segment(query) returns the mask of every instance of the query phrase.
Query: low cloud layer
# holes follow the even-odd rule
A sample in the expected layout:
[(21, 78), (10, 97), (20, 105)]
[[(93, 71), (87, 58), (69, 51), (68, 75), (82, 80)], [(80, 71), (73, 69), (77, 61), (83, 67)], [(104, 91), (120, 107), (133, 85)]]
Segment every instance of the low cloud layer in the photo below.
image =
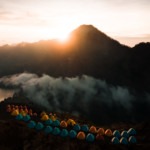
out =
[(120, 121), (141, 121), (149, 118), (146, 115), (150, 113), (150, 94), (147, 93), (145, 94), (136, 93), (135, 91), (131, 91), (124, 87), (108, 85), (105, 81), (96, 79), (89, 76), (83, 75), (82, 77), (66, 78), (54, 78), (48, 75), (44, 75), (40, 77), (35, 74), (25, 73), (15, 75), (1, 78), (0, 79), (0, 84), (6, 86), (4, 87), (9, 87), (21, 89), (24, 94), (33, 102), (42, 106), (46, 109), (50, 111), (68, 112), (74, 114), (78, 114), (86, 117), (86, 118), (98, 123), (104, 123)]

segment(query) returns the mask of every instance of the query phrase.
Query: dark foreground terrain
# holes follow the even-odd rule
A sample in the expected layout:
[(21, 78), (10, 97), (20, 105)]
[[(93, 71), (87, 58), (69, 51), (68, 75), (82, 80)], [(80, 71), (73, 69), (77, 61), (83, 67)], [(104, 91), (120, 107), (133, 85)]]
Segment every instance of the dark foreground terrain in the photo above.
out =
[[(61, 150), (76, 150), (80, 149), (95, 150), (149, 150), (150, 148), (150, 122), (128, 123), (115, 123), (110, 125), (103, 126), (103, 128), (109, 128), (113, 130), (117, 129), (119, 130), (124, 129), (135, 128), (137, 132), (137, 144), (121, 145), (122, 144), (116, 145), (114, 145), (110, 143), (103, 141), (104, 142), (99, 141), (95, 141), (91, 143), (86, 142), (85, 140), (83, 141), (77, 139), (63, 138), (59, 136), (55, 136), (51, 134), (47, 135), (46, 135), (41, 131), (37, 131), (33, 129), (28, 129), (27, 124), (22, 121), (18, 121), (13, 118), (10, 114), (6, 112), (6, 106), (8, 103), (7, 99), (5, 102), (1, 102), (0, 105), (0, 150)], [(102, 125), (97, 125), (98, 128)]]

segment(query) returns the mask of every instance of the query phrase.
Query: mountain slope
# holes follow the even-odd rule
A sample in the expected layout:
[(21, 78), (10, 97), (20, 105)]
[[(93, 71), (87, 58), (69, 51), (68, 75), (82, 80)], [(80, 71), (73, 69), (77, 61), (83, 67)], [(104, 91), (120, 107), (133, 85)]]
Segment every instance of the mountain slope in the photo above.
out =
[(0, 47), (0, 76), (2, 76), (24, 72), (25, 71), (39, 74), (40, 75), (44, 73), (48, 74), (55, 77), (62, 76), (79, 76), (84, 74), (92, 76), (98, 78), (103, 79), (112, 84), (119, 85), (129, 86), (140, 89), (146, 90), (150, 90), (149, 85), (150, 82), (148, 78), (150, 74), (148, 65), (150, 61), (149, 47), (150, 43), (137, 45), (133, 48), (130, 48), (124, 45), (122, 45), (118, 42), (109, 37), (91, 25), (82, 25), (73, 31), (70, 35), (70, 39), (67, 43), (62, 44), (57, 41), (53, 40), (45, 41), (41, 41), (34, 43), (22, 43), (15, 46), (9, 46), (7, 45)]

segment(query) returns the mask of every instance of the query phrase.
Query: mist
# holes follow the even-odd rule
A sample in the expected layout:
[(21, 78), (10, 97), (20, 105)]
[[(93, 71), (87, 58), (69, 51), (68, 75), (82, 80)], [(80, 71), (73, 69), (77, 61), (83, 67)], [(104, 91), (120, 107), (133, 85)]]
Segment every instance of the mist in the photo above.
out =
[(11, 76), (7, 76), (0, 78), (0, 85), (6, 88), (16, 88), (21, 90), (25, 96), (29, 98), (32, 102), (39, 105), (49, 111), (56, 112), (68, 112), (72, 114), (76, 114), (81, 115), (92, 121), (96, 123), (106, 123), (122, 121), (140, 121), (149, 119), (147, 114), (150, 114), (150, 93), (143, 93), (145, 94), (138, 93), (134, 90), (130, 90), (126, 87), (116, 86), (109, 84), (106, 81), (94, 78), (86, 75), (82, 75), (81, 77), (77, 77), (69, 78), (68, 77), (62, 78), (61, 77), (55, 78), (45, 74), (41, 76), (35, 74), (27, 73), (23, 73), (21, 74), (16, 74)]

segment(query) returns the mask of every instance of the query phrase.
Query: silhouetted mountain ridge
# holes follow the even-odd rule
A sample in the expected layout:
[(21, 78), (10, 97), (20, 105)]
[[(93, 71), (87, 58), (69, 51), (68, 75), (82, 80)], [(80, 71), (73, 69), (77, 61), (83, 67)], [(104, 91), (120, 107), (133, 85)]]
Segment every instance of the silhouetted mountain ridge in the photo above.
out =
[(6, 45), (0, 47), (0, 76), (3, 76), (12, 74), (21, 73), (25, 71), (33, 73), (41, 74), (45, 73), (55, 77), (62, 76), (62, 77), (67, 76), (71, 77), (75, 76), (79, 76), (84, 74), (98, 78), (103, 79), (112, 84), (118, 85), (122, 85), (137, 88), (137, 89), (150, 90), (149, 85), (150, 81), (149, 77), (150, 71), (148, 64), (150, 64), (150, 43), (141, 43), (132, 48), (121, 44), (117, 41), (111, 38), (91, 25), (81, 25), (80, 27), (71, 32), (69, 41), (64, 44), (60, 43), (56, 40), (41, 41), (33, 43), (23, 43), (13, 46)]

